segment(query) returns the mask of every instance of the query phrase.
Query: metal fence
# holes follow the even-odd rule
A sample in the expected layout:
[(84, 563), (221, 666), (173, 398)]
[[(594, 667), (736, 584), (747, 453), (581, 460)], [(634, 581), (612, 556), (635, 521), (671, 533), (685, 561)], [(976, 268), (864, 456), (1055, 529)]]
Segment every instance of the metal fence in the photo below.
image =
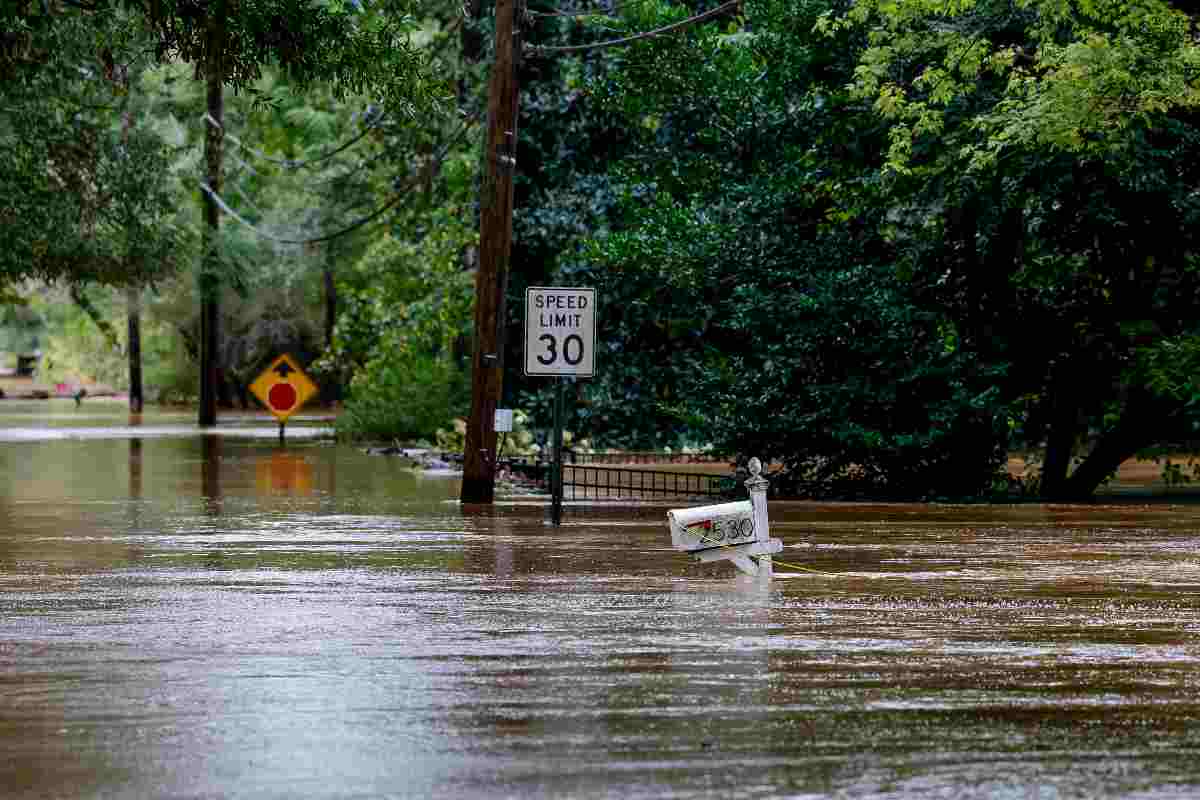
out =
[[(739, 495), (739, 487), (733, 477), (715, 474), (670, 471), (612, 466), (569, 464), (563, 464), (563, 499), (609, 499), (647, 497), (734, 497)], [(504, 464), (512, 473), (549, 490), (552, 466), (549, 462), (509, 461)]]

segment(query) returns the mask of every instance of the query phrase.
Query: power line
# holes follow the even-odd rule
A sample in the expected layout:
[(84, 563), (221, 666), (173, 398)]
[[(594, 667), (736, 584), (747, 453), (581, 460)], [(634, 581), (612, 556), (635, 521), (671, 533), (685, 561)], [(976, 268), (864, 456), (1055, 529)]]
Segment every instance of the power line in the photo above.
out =
[(383, 120), (383, 115), (379, 114), (370, 122), (364, 130), (343, 144), (314, 158), (301, 160), (276, 158), (246, 144), (215, 120), (206, 112), (202, 117), (207, 123), (214, 126), (241, 148), (247, 150), (263, 160), (291, 169), (305, 168), (326, 161), (356, 144), (380, 126)]
[(552, 17), (610, 16), (617, 11), (644, 5), (655, 0), (631, 0), (624, 3), (614, 3), (606, 8), (602, 7), (588, 10), (589, 9), (542, 11), (533, 11), (527, 12), (533, 16)]
[[(228, 215), (261, 237), (283, 244), (298, 245), (316, 244), (332, 240), (348, 234), (372, 222), (400, 203), (418, 183), (419, 176), (414, 176), (407, 183), (402, 190), (374, 211), (335, 232), (315, 237), (296, 239), (281, 237), (262, 229), (241, 215), (226, 203), (224, 199), (203, 180), (198, 182), (201, 189)], [(450, 137), (435, 158), (435, 163), (440, 163), (448, 153), (450, 148), (459, 141), (469, 128), (469, 124), (475, 120), (472, 116), (464, 120), (454, 135)]]
[(727, 0), (729, 1), (714, 9), (657, 29), (626, 37), (583, 45), (563, 46), (537, 46), (529, 49), (532, 55), (536, 56), (546, 53), (582, 52), (592, 50), (625, 45), (641, 40), (655, 37), (674, 32), (692, 25), (701, 23), (722, 15), (739, 7), (741, 0)]
[(395, 145), (386, 147), (378, 153), (362, 160), (342, 173), (309, 181), (305, 184), (305, 188), (310, 189), (315, 186), (343, 183), (358, 173), (372, 166), (382, 160), (394, 154), (408, 145)]
[(321, 236), (302, 239), (291, 239), (277, 236), (262, 229), (240, 215), (233, 209), (204, 181), (199, 181), (200, 188), (211, 197), (224, 212), (261, 237), (283, 244), (300, 245), (316, 244), (334, 239), (352, 232), (376, 219), (399, 203), (414, 186), (410, 185), (406, 187), (406, 191), (396, 195), (377, 210), (342, 229), (333, 233)]

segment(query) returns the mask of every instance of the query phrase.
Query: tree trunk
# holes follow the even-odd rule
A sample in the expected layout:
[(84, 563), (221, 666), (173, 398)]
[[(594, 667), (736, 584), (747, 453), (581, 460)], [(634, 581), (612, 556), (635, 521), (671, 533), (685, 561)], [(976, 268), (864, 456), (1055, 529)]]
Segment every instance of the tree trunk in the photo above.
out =
[(325, 314), (325, 345), (327, 350), (332, 350), (334, 343), (334, 333), (337, 315), (337, 291), (335, 277), (335, 265), (336, 255), (333, 243), (329, 241), (326, 245), (325, 260), (323, 270)]
[(1135, 430), (1127, 429), (1123, 423), (1113, 432), (1105, 434), (1085, 459), (1064, 482), (1055, 499), (1067, 501), (1080, 501), (1092, 499), (1097, 488), (1118, 470), (1122, 463), (1135, 455), (1137, 451), (1151, 442), (1150, 437), (1137, 436)]
[(129, 378), (129, 399), (130, 413), (141, 414), (144, 408), (142, 375), (141, 334), (140, 318), (141, 304), (140, 289), (132, 287), (127, 290), (127, 347)]
[(1066, 489), (1068, 473), (1078, 433), (1078, 414), (1070, 388), (1071, 376), (1067, 367), (1060, 363), (1054, 367), (1054, 376), (1049, 387), (1052, 394), (1044, 401), (1050, 406), (1046, 426), (1046, 448), (1041, 473), (1040, 493), (1043, 499), (1050, 500), (1068, 499), (1063, 494)]
[(494, 413), (503, 389), (505, 305), (512, 235), (513, 177), (515, 170), (519, 92), (514, 54), (516, 49), (516, 0), (495, 0), (496, 56), (490, 80), (487, 149), (485, 153), (486, 169), (481, 196), (480, 261), (476, 279), (475, 332), (472, 379), (472, 400), (464, 447), (464, 473), (461, 485), (462, 503), (492, 503), (494, 495), (496, 433), (494, 429)]
[(225, 36), (224, 9), (220, 3), (209, 15), (208, 26), (207, 57), (205, 67), (207, 109), (208, 119), (205, 126), (205, 160), (209, 192), (204, 192), (204, 254), (199, 276), (200, 312), (200, 403), (198, 425), (213, 426), (217, 421), (217, 412), (220, 284), (219, 244), (220, 209), (212, 193), (220, 193), (222, 189), (223, 123), (223, 72), (222, 55)]
[(121, 348), (120, 342), (116, 331), (79, 287), (72, 286), (70, 290), (70, 295), (73, 301), (88, 315), (114, 352), (120, 352)]
[(1127, 401), (1116, 425), (1104, 433), (1084, 460), (1065, 481), (1059, 494), (1065, 500), (1087, 500), (1092, 498), (1097, 488), (1114, 474), (1122, 463), (1135, 455), (1142, 448), (1171, 437), (1178, 407), (1158, 399), (1144, 391), (1137, 391)]

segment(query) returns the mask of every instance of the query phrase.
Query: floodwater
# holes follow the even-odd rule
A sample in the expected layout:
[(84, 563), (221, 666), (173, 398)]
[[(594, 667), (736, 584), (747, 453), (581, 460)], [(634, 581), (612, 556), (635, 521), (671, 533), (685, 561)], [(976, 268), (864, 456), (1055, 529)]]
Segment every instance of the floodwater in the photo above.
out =
[(7, 798), (1098, 798), (1188, 798), (1200, 792), (1200, 505), (994, 506), (771, 504), (772, 533), (787, 544), (770, 585), (738, 577), (730, 565), (699, 565), (670, 550), (664, 504), (569, 505), (557, 529), (540, 499), (508, 499), (489, 507), (460, 507), (454, 476), (416, 474), (387, 459), (312, 438), (321, 420), (297, 423), (284, 447), (267, 419), (242, 419), (204, 437), (185, 418), (146, 416), (133, 428), (118, 406), (0, 403), (0, 520), (0, 796)]

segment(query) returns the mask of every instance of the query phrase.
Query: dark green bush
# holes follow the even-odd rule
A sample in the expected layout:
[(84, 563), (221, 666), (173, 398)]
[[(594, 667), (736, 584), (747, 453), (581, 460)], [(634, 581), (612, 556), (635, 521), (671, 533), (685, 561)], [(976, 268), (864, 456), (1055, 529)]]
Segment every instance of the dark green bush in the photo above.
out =
[(457, 367), (450, 357), (424, 354), (398, 353), (394, 357), (376, 359), (354, 377), (344, 410), (337, 420), (337, 432), (344, 438), (409, 442), (418, 440), (433, 441), (438, 429), (446, 426), (453, 418), (467, 414), (470, 402), (469, 376)]

